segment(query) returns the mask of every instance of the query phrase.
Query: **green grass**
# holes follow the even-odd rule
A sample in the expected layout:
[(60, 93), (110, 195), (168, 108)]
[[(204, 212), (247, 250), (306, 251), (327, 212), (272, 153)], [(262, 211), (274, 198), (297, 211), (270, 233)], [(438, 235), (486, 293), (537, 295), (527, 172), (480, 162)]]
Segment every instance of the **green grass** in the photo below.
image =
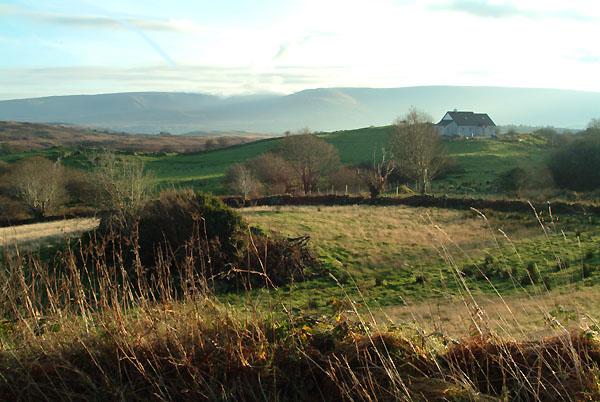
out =
[[(546, 234), (533, 213), (527, 214), (488, 212), (485, 220), (474, 212), (402, 207), (355, 206), (351, 207), (310, 207), (254, 208), (242, 211), (249, 223), (268, 231), (280, 232), (288, 236), (310, 235), (312, 243), (322, 262), (329, 272), (339, 280), (340, 285), (328, 276), (272, 291), (257, 291), (255, 297), (265, 302), (280, 301), (292, 308), (303, 309), (310, 305), (319, 312), (334, 309), (337, 301), (345, 298), (345, 291), (353, 298), (362, 301), (367, 305), (396, 306), (434, 299), (459, 296), (465, 292), (465, 286), (477, 296), (494, 295), (498, 292), (507, 296), (545, 293), (574, 286), (595, 286), (600, 284), (600, 254), (597, 249), (600, 239), (600, 231), (593, 218), (575, 215), (561, 216), (558, 222), (547, 223)], [(530, 283), (527, 267), (534, 264), (539, 277)], [(237, 296), (230, 295), (226, 297), (236, 304)], [(458, 280), (458, 272), (464, 272), (463, 281)]]
[[(551, 150), (541, 138), (530, 135), (522, 135), (519, 140), (503, 141), (492, 139), (460, 140), (445, 140), (449, 156), (457, 163), (457, 170), (443, 179), (434, 181), (433, 192), (440, 193), (467, 195), (484, 195), (497, 193), (494, 182), (503, 172), (515, 167), (522, 167), (526, 169), (541, 169)], [(144, 158), (148, 169), (154, 174), (159, 187), (188, 187), (217, 194), (225, 194), (222, 179), (227, 169), (234, 164), (244, 162), (276, 148), (282, 139), (273, 138), (221, 149), (190, 154), (175, 154), (163, 156), (132, 156)], [(386, 146), (393, 131), (392, 126), (382, 126), (318, 134), (338, 149), (342, 163), (351, 165), (371, 160), (374, 151), (379, 151), (382, 146)], [(84, 153), (62, 148), (53, 148), (47, 150), (23, 153), (0, 155), (0, 160), (12, 162), (31, 155), (41, 155), (55, 159), (60, 156), (66, 165), (83, 168), (90, 167)]]
[[(236, 163), (241, 163), (274, 149), (278, 146), (280, 139), (274, 138), (222, 149), (194, 154), (179, 155), (157, 158), (148, 158), (147, 163), (148, 169), (152, 171), (160, 183), (165, 186), (187, 186), (206, 191), (217, 193), (224, 193), (221, 181), (227, 168)], [(354, 164), (369, 160), (374, 149), (378, 149), (387, 143), (391, 132), (391, 127), (377, 127), (362, 129), (322, 134), (323, 138), (338, 148), (342, 164)]]
[[(434, 183), (433, 191), (456, 194), (489, 194), (495, 192), (494, 181), (504, 172), (518, 166), (528, 169), (533, 168), (541, 168), (550, 151), (544, 141), (532, 136), (524, 136), (521, 141), (502, 141), (491, 139), (461, 140), (450, 140), (444, 141), (450, 157), (456, 161), (458, 168), (456, 172)], [(244, 162), (277, 147), (280, 139), (270, 139), (219, 150), (193, 154), (148, 159), (148, 168), (154, 172), (159, 181), (165, 185), (179, 186), (184, 185), (219, 194), (225, 192), (220, 181), (228, 167), (236, 163)], [(342, 163), (351, 165), (371, 160), (373, 152), (388, 144), (392, 129), (391, 125), (319, 134), (338, 149)]]
[(449, 155), (457, 161), (459, 172), (450, 175), (435, 183), (435, 187), (440, 191), (452, 193), (465, 193), (469, 194), (478, 193), (486, 194), (495, 192), (494, 181), (503, 173), (517, 166), (528, 171), (537, 171), (542, 169), (551, 151), (544, 141), (531, 136), (527, 136), (521, 141), (514, 141), (508, 142), (489, 139), (454, 141), (447, 141), (446, 145)]

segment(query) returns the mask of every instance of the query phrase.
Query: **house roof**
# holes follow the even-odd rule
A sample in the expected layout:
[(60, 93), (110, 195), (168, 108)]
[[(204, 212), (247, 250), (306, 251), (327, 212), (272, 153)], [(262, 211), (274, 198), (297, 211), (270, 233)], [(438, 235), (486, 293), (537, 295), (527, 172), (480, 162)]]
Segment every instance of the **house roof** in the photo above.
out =
[(446, 113), (451, 116), (452, 120), (442, 120), (436, 125), (441, 126), (446, 126), (454, 121), (459, 126), (496, 126), (490, 117), (485, 113), (477, 113), (466, 111), (451, 111)]

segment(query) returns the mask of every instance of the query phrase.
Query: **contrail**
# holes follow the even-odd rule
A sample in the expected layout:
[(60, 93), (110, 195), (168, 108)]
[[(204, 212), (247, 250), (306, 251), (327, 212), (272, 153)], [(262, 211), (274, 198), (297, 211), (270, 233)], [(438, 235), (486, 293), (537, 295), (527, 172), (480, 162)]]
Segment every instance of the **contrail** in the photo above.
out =
[[(91, 11), (115, 22), (121, 25), (131, 31), (139, 35), (165, 62), (171, 66), (176, 66), (175, 61), (154, 41), (141, 29), (128, 21), (127, 18), (123, 18), (108, 10), (99, 7), (89, 0), (80, 0), (80, 2), (86, 5)], [(21, 3), (30, 9), (36, 9), (27, 1), (21, 1)]]

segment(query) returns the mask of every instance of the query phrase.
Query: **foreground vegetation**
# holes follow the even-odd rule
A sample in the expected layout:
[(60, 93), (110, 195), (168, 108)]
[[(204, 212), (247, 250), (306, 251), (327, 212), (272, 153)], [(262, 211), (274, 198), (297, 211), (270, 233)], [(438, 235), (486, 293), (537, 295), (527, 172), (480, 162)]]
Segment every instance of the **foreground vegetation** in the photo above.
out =
[(545, 210), (537, 215), (399, 207), (304, 207), (252, 208), (243, 211), (243, 219), (213, 198), (188, 192), (168, 192), (144, 204), (138, 212), (107, 215), (96, 231), (61, 246), (51, 256), (5, 248), (0, 273), (0, 312), (3, 317), (0, 334), (0, 393), (10, 399), (208, 400), (542, 400), (597, 400), (600, 396), (599, 381), (600, 345), (597, 302), (597, 244), (600, 239), (593, 216), (550, 217)]
[[(214, 197), (189, 190), (155, 192), (157, 187), (207, 185), (200, 174), (220, 182), (225, 169), (246, 189), (249, 158), (280, 173), (289, 168), (303, 192), (320, 191), (319, 185), (335, 186), (332, 166), (345, 161), (363, 183), (385, 179), (400, 163), (389, 164), (384, 151), (376, 158), (366, 144), (388, 144), (389, 128), (373, 128), (351, 132), (296, 136), (262, 141), (194, 155), (164, 156), (80, 153), (52, 159), (11, 154), (0, 168), (0, 211), (13, 219), (11, 201), (41, 221), (64, 208), (88, 208), (100, 218), (0, 229), (0, 372), (0, 394), (8, 399), (127, 400), (600, 400), (600, 298), (599, 217), (583, 210), (557, 214), (549, 207), (528, 213), (370, 205), (350, 206), (254, 207), (235, 212)], [(441, 152), (428, 160), (446, 169), (432, 184), (428, 168), (414, 173), (420, 190), (447, 194), (524, 195), (527, 188), (545, 188), (543, 171), (548, 155), (561, 152), (576, 156), (586, 149), (578, 140), (558, 148), (552, 137), (539, 134), (480, 140), (448, 139), (443, 148), (459, 165), (439, 164)], [(290, 184), (263, 177), (263, 184)], [(386, 187), (369, 187), (372, 198)], [(506, 170), (510, 161), (521, 167)]]

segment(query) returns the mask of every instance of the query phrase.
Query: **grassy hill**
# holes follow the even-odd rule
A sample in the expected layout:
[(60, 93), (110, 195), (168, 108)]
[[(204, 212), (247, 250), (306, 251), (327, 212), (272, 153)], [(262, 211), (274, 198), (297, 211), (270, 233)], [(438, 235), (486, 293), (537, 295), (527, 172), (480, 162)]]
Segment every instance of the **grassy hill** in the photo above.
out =
[[(138, 152), (142, 153), (147, 166), (161, 187), (188, 187), (217, 194), (225, 194), (222, 179), (227, 169), (234, 164), (246, 161), (276, 148), (282, 138), (271, 138), (255, 140), (248, 138), (235, 138), (234, 141), (252, 141), (213, 150), (190, 153), (164, 153), (160, 155), (149, 153), (158, 150), (165, 150), (164, 146), (185, 150), (198, 149), (194, 146), (204, 147), (205, 137), (115, 135), (85, 131), (71, 128), (15, 123), (22, 128), (18, 137), (12, 135), (18, 127), (4, 125), (5, 131), (0, 130), (0, 152), (0, 160), (10, 162), (34, 155), (40, 155), (54, 159), (61, 157), (66, 166), (83, 167), (88, 166), (85, 149), (102, 147), (111, 148), (134, 155)], [(498, 193), (495, 182), (505, 172), (516, 167), (521, 167), (528, 171), (543, 172), (544, 162), (552, 151), (544, 139), (532, 134), (523, 134), (510, 137), (504, 136), (499, 139), (463, 139), (445, 140), (447, 151), (456, 164), (451, 173), (433, 182), (433, 192), (438, 193), (465, 195), (482, 195)], [(342, 163), (351, 165), (371, 160), (373, 152), (388, 144), (393, 129), (391, 125), (322, 133), (318, 134), (338, 149)], [(50, 135), (43, 145), (34, 132), (43, 128)], [(24, 147), (14, 147), (3, 139), (11, 137)], [(182, 143), (170, 143), (183, 137)], [(186, 142), (198, 142), (192, 145)], [(36, 146), (24, 146), (28, 143)]]
[[(494, 193), (494, 181), (503, 173), (515, 167), (522, 167), (526, 169), (542, 167), (544, 161), (550, 151), (544, 140), (533, 135), (520, 135), (522, 136), (501, 139), (451, 140), (445, 141), (449, 154), (456, 162), (457, 168), (453, 173), (434, 183), (434, 191), (454, 193)], [(155, 174), (161, 184), (171, 186), (190, 186), (219, 194), (225, 192), (220, 182), (228, 167), (235, 163), (243, 162), (276, 148), (281, 139), (275, 138), (235, 146), (223, 149), (187, 155), (176, 155), (147, 159), (148, 166)], [(342, 164), (354, 164), (370, 160), (374, 151), (387, 144), (392, 130), (392, 126), (382, 126), (324, 133), (319, 135), (339, 150)]]

